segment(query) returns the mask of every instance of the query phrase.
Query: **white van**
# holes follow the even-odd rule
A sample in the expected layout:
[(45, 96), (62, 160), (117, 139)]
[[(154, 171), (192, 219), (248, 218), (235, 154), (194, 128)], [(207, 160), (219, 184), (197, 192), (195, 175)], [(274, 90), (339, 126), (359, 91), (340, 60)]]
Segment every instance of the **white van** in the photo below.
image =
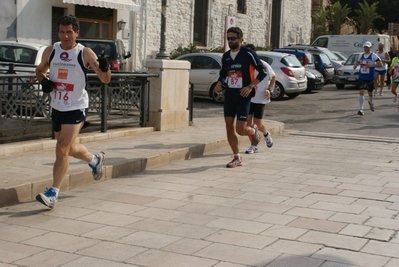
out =
[(372, 51), (378, 50), (378, 44), (383, 43), (387, 52), (390, 48), (390, 39), (389, 35), (375, 34), (363, 35), (359, 34), (357, 35), (323, 35), (318, 37), (312, 44), (312, 46), (318, 46), (325, 47), (333, 51), (338, 51), (344, 54), (348, 57), (353, 53), (358, 52), (363, 52), (363, 46), (364, 42), (368, 41), (372, 43), (373, 47), (372, 46)]

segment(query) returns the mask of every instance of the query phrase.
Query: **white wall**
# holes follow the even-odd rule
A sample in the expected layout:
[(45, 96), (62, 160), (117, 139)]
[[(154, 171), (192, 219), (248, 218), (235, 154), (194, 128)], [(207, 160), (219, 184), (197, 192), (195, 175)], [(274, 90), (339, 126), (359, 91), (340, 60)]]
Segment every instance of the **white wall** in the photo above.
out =
[(15, 40), (16, 38), (16, 13), (17, 13), (16, 9), (15, 0), (2, 0), (1, 4), (0, 17), (0, 36), (1, 40)]
[(51, 26), (52, 8), (53, 6), (58, 7), (68, 8), (68, 14), (74, 14), (74, 6), (72, 5), (63, 4), (61, 0), (17, 0), (17, 32), (19, 41), (24, 41), (51, 45)]

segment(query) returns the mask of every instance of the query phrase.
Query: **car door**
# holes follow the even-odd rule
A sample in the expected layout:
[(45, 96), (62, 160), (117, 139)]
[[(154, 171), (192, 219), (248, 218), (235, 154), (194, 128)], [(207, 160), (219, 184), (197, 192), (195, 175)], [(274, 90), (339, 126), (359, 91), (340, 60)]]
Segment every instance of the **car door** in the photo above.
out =
[(217, 81), (219, 76), (219, 72), (221, 67), (220, 63), (210, 56), (204, 55), (198, 55), (194, 56), (188, 56), (183, 58), (191, 62), (190, 78), (190, 82), (194, 83), (194, 94), (199, 95), (209, 96), (210, 87)]

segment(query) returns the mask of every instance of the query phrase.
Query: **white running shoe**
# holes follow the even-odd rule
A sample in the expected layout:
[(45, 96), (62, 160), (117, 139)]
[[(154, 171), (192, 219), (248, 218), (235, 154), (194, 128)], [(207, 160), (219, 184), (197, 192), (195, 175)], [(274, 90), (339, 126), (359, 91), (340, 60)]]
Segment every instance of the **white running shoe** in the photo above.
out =
[(103, 170), (102, 170), (105, 157), (105, 153), (103, 152), (101, 152), (94, 155), (98, 158), (98, 162), (96, 166), (91, 166), (89, 163), (89, 165), (92, 170), (93, 179), (96, 180), (96, 181), (101, 179), (103, 172)]
[(370, 105), (370, 109), (373, 113), (374, 111), (374, 104), (370, 101), (368, 101), (369, 107)]
[(265, 137), (266, 144), (268, 148), (271, 148), (273, 146), (273, 142), (270, 132), (267, 132), (267, 135)]
[(238, 166), (242, 166), (242, 158), (240, 157), (234, 156), (232, 161), (227, 164), (226, 167), (229, 168), (234, 168)]
[(397, 98), (399, 97), (395, 96), (394, 95), (393, 102), (394, 103), (396, 103), (397, 102)]
[(36, 196), (36, 200), (43, 204), (44, 205), (52, 209), (57, 201), (58, 199), (56, 191), (55, 192), (54, 188), (45, 188), (47, 189), (43, 192), (45, 193), (40, 193)]
[(255, 146), (251, 145), (246, 151), (245, 153), (248, 154), (258, 153), (258, 149), (257, 146)]

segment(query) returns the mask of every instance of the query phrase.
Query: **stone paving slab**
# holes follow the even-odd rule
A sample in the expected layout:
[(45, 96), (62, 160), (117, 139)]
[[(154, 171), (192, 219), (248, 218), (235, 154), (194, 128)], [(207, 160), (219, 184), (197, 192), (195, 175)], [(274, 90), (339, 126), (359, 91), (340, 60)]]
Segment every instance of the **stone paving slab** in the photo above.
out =
[[(283, 136), (274, 135), (274, 146), (268, 150), (265, 145), (257, 154), (243, 155), (243, 166), (226, 170), (225, 165), (231, 158), (231, 150), (226, 147), (199, 157), (173, 161), (169, 163), (100, 182), (80, 186), (60, 193), (60, 199), (52, 211), (35, 201), (30, 201), (0, 208), (0, 266), (115, 266), (164, 267), (168, 266), (213, 267), (235, 267), (254, 266), (277, 267), (391, 267), (399, 265), (399, 239), (398, 234), (399, 202), (396, 184), (399, 180), (396, 155), (397, 145), (391, 142), (357, 140), (340, 136), (326, 137), (287, 132)], [(247, 146), (244, 141), (239, 148), (244, 151)], [(373, 181), (378, 181), (378, 186), (370, 187)], [(359, 158), (359, 147), (363, 152)]]

